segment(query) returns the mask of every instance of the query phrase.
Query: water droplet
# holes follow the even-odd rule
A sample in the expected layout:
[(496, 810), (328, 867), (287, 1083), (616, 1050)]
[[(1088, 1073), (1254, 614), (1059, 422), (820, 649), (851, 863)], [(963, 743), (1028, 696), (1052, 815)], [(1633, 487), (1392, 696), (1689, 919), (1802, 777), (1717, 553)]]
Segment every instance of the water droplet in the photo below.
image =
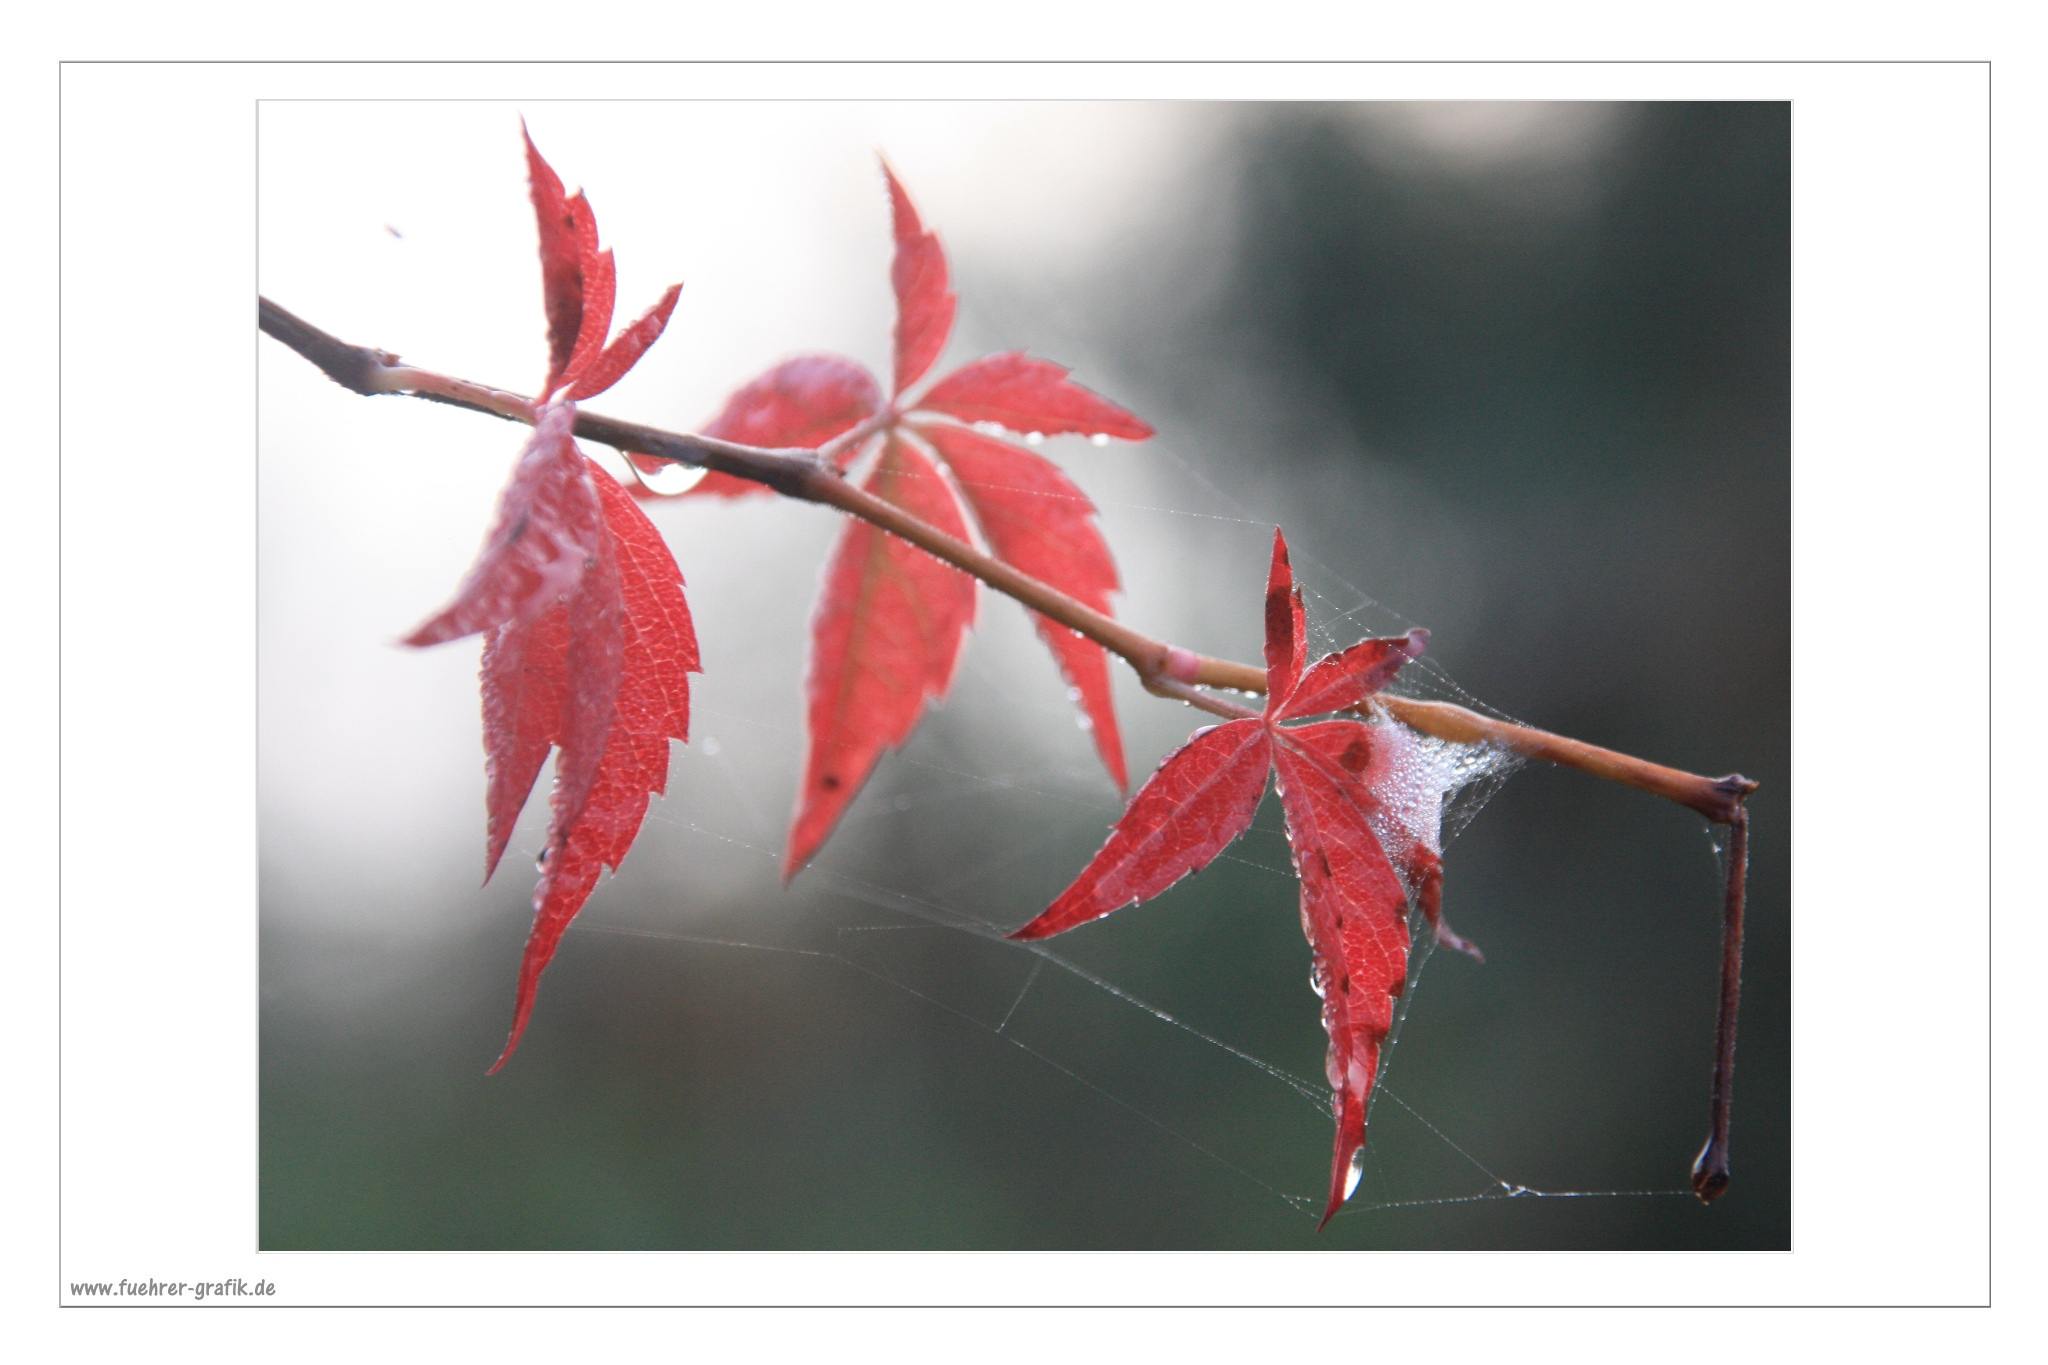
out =
[(1023, 438), (1027, 445), (1036, 446), (1042, 444), (1045, 438), (1044, 433), (1037, 431), (1025, 432)]
[(1352, 1197), (1361, 1181), (1363, 1173), (1365, 1149), (1362, 1145), (1354, 1151), (1350, 1158), (1343, 1191), (1343, 1198), (1348, 1201)]
[(1091, 445), (1098, 447), (1105, 447), (1109, 444), (1110, 438), (1106, 433), (1093, 433), (1088, 438)]
[(627, 463), (637, 481), (649, 492), (661, 496), (673, 496), (694, 488), (709, 473), (706, 469), (668, 461), (656, 469), (643, 469), (637, 461), (628, 459)]
[(703, 736), (698, 742), (700, 750), (708, 757), (717, 757), (723, 748), (714, 736)]

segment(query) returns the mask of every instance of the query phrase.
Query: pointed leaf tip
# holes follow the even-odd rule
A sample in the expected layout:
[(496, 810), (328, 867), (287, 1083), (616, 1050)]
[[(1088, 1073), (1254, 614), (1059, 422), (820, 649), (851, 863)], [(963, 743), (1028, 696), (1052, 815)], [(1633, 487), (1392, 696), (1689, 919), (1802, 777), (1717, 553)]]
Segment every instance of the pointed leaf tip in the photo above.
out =
[(894, 391), (899, 394), (926, 374), (945, 346), (955, 316), (956, 298), (951, 290), (948, 264), (936, 235), (925, 229), (910, 198), (885, 158), (881, 163), (890, 199), (895, 252), (890, 275), (897, 303), (897, 318), (894, 329)]
[(585, 256), (579, 241), (577, 214), (571, 207), (561, 179), (535, 145), (522, 116), (521, 129), (529, 175), (529, 195), (536, 219), (550, 355), (543, 395), (555, 388), (558, 377), (569, 366), (583, 322)]
[(1301, 681), (1306, 644), (1305, 607), (1293, 576), (1288, 548), (1283, 534), (1277, 526), (1265, 600), (1265, 660), (1268, 667), (1266, 713), (1278, 716)]

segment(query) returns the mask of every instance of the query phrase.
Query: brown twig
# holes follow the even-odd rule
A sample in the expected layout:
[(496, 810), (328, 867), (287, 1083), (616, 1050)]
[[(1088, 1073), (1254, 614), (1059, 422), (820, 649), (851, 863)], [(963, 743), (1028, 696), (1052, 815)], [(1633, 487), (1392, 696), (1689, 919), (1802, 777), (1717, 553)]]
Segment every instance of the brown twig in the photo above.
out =
[[(766, 486), (783, 496), (828, 506), (896, 535), (1048, 618), (1080, 633), (1128, 662), (1148, 690), (1228, 718), (1257, 713), (1199, 690), (1207, 686), (1263, 694), (1266, 672), (1251, 665), (1193, 654), (1133, 629), (845, 480), (830, 456), (883, 430), (894, 414), (880, 413), (823, 450), (759, 448), (627, 422), (578, 409), (576, 435), (620, 450), (717, 471)], [(1703, 1202), (1714, 1199), (1728, 1186), (1728, 1136), (1747, 857), (1747, 798), (1758, 784), (1737, 774), (1709, 778), (1443, 702), (1381, 694), (1372, 701), (1417, 731), (1451, 742), (1492, 745), (1659, 796), (1731, 828), (1725, 897), (1722, 979), (1708, 1141), (1694, 1166), (1693, 1187)], [(259, 299), (259, 326), (345, 387), (362, 395), (411, 395), (529, 424), (535, 419), (532, 398), (405, 365), (394, 354), (343, 342), (266, 299)]]
[[(766, 449), (646, 426), (578, 410), (576, 435), (618, 449), (734, 475), (799, 500), (827, 505), (897, 535), (1041, 614), (1086, 636), (1126, 661), (1149, 688), (1166, 677), (1247, 693), (1264, 693), (1264, 668), (1192, 654), (1133, 629), (847, 481), (821, 452), (807, 449)], [(1693, 810), (1715, 823), (1730, 824), (1758, 784), (1738, 775), (1706, 777), (1446, 703), (1384, 694), (1377, 699), (1395, 718), (1422, 732), (1450, 742), (1492, 745), (1650, 793)], [(403, 364), (388, 352), (341, 342), (268, 300), (259, 299), (259, 326), (345, 386), (363, 395), (406, 394), (530, 424), (533, 419), (533, 399)], [(880, 417), (846, 434), (862, 438), (882, 429)]]
[(1710, 1100), (1710, 1134), (1694, 1164), (1691, 1180), (1695, 1194), (1704, 1203), (1712, 1203), (1730, 1184), (1729, 1136), (1732, 1105), (1732, 1082), (1741, 979), (1741, 964), (1748, 850), (1748, 812), (1739, 805), (1728, 822), (1730, 830), (1724, 898), (1722, 954), (1715, 1059)]

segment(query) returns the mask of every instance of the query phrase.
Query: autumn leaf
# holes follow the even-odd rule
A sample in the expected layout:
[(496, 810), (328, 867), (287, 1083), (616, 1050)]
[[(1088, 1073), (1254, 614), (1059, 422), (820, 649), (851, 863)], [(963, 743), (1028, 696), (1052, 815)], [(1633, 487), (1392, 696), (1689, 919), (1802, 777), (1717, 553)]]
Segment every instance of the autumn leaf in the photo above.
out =
[(1277, 531), (1264, 604), (1268, 693), (1264, 713), (1205, 728), (1169, 756), (1134, 797), (1102, 848), (1066, 890), (1012, 938), (1036, 941), (1154, 897), (1212, 860), (1251, 824), (1271, 770), (1277, 778), (1312, 960), (1311, 979), (1321, 1003), (1336, 1132), (1324, 1224), (1355, 1189), (1373, 1083), (1407, 973), (1411, 895), (1445, 943), (1478, 954), (1441, 923), (1440, 791), (1423, 777), (1422, 753), (1407, 730), (1386, 718), (1338, 718), (1285, 726), (1281, 724), (1364, 704), (1427, 646), (1427, 632), (1367, 640), (1306, 667), (1306, 619), (1283, 538)]
[[(830, 355), (799, 356), (782, 362), (733, 393), (702, 434), (762, 447), (830, 449), (833, 466), (848, 471), (879, 449), (876, 467), (891, 466), (882, 482), (909, 497), (906, 471), (915, 471), (920, 517), (965, 540), (978, 540), (994, 556), (1106, 615), (1121, 584), (1089, 498), (1052, 461), (989, 430), (1140, 440), (1153, 434), (1149, 424), (1071, 379), (1065, 366), (1015, 352), (974, 360), (936, 381), (921, 399), (904, 395), (928, 373), (949, 339), (956, 305), (944, 252), (892, 170), (883, 165), (895, 247), (891, 275), (896, 301), (892, 395), (858, 362)], [(887, 648), (837, 650), (840, 641), (890, 638), (846, 617), (885, 599), (900, 619), (923, 621), (940, 634), (962, 620), (951, 571), (912, 568), (925, 553), (856, 527), (841, 537), (814, 617), (810, 749), (787, 850), (785, 873), (792, 876), (818, 850), (884, 751), (905, 743), (928, 704), (944, 698), (954, 659), (910, 651), (912, 670), (898, 679), (877, 673), (899, 657)], [(1106, 771), (1121, 790), (1128, 782), (1105, 651), (1068, 628), (1033, 617)], [(678, 496), (731, 498), (763, 490), (754, 484), (713, 471)], [(855, 562), (892, 565), (883, 599), (848, 590)], [(665, 462), (633, 455), (634, 467), (653, 476)]]
[(894, 335), (894, 393), (899, 396), (929, 370), (943, 349), (954, 320), (956, 299), (950, 287), (949, 268), (937, 236), (924, 228), (916, 210), (893, 170), (884, 163), (883, 170), (890, 199), (895, 252), (890, 275), (898, 306)]
[(487, 775), (486, 881), (495, 870), (550, 748), (557, 752), (550, 824), (534, 900), (536, 916), (521, 965), (511, 1032), (493, 1071), (509, 1060), (530, 1018), (539, 979), (605, 865), (617, 869), (639, 831), (650, 796), (665, 790), (669, 739), (688, 740), (688, 674), (699, 670), (697, 647), (678, 569), (659, 534), (627, 492), (577, 448), (571, 434), (575, 410), (565, 402), (544, 409), (501, 508), (499, 526), (451, 606), (405, 640), (419, 646), (485, 633), (481, 672)]
[(629, 494), (575, 445), (575, 398), (600, 393), (624, 375), (661, 334), (677, 302), (679, 286), (672, 286), (648, 312), (606, 344), (613, 313), (616, 274), (611, 251), (600, 249), (595, 218), (582, 194), (566, 195), (559, 177), (526, 135), (530, 190), (537, 221), (550, 352), (545, 394), (565, 398), (542, 403), (482, 553), (448, 606), (404, 639), (416, 647), (484, 634), (480, 677), (487, 769), (485, 880), (494, 873), (548, 753), (556, 753), (549, 826), (508, 1039), (492, 1071), (509, 1061), (529, 1021), (540, 977), (604, 867), (617, 868), (635, 840), (651, 796), (665, 790), (669, 741), (688, 739), (688, 674), (699, 669), (697, 646), (678, 570), (666, 545)]
[[(823, 592), (814, 618), (807, 690), (809, 751), (785, 865), (785, 879), (810, 860), (866, 780), (883, 750), (904, 743), (929, 703), (943, 697), (950, 686), (975, 606), (975, 580), (865, 521), (853, 520), (844, 529), (827, 567)], [(911, 443), (892, 436), (864, 487), (945, 532), (965, 538), (966, 529), (957, 503), (929, 458)]]
[(616, 269), (612, 251), (600, 248), (595, 214), (581, 191), (566, 195), (561, 179), (534, 144), (522, 121), (531, 202), (536, 216), (550, 352), (547, 376), (540, 390), (543, 400), (567, 388), (568, 398), (588, 399), (614, 386), (663, 332), (679, 297), (680, 284), (670, 286), (657, 303), (607, 345), (615, 305)]
[[(560, 699), (560, 711), (552, 732), (561, 748), (549, 838), (534, 899), (535, 917), (520, 966), (513, 1023), (493, 1073), (510, 1060), (530, 1019), (539, 981), (569, 924), (588, 899), (603, 867), (619, 868), (640, 830), (651, 797), (666, 791), (670, 740), (688, 741), (690, 673), (700, 671), (698, 650), (680, 573), (659, 533), (624, 488), (593, 466), (616, 572), (609, 581), (613, 600), (599, 600), (594, 592), (562, 606), (570, 624), (570, 650), (552, 652), (553, 632), (514, 642), (522, 628), (508, 627), (494, 642), (497, 654), (516, 649), (524, 667), (548, 678), (542, 692)], [(611, 614), (619, 621), (619, 661), (611, 694), (580, 687), (574, 644), (579, 616)], [(607, 716), (602, 754), (574, 820), (565, 822), (562, 770), (574, 745), (589, 742), (577, 733), (597, 715)], [(536, 734), (493, 733), (487, 713), (487, 746), (499, 742), (530, 753)]]

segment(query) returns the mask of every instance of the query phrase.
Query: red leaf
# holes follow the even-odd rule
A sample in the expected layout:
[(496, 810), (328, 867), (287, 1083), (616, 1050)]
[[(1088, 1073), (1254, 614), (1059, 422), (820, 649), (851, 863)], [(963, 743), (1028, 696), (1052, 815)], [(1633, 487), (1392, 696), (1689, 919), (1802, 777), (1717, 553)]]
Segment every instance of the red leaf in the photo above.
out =
[[(829, 564), (814, 620), (808, 683), (809, 754), (787, 850), (785, 877), (793, 876), (817, 851), (884, 751), (906, 741), (929, 701), (942, 697), (949, 688), (974, 610), (974, 579), (863, 521), (851, 521), (843, 532)], [(967, 531), (959, 505), (934, 464), (909, 443), (892, 437), (865, 488), (942, 530), (965, 540)]]
[(965, 365), (940, 381), (919, 401), (919, 409), (943, 413), (967, 422), (995, 422), (1013, 431), (1049, 434), (1100, 434), (1141, 441), (1153, 434), (1153, 428), (1114, 403), (1068, 379), (1069, 369), (1053, 362), (1014, 352), (988, 356)]
[(567, 610), (559, 604), (525, 626), (510, 622), (485, 636), (480, 672), (487, 773), (487, 853), (484, 880), (488, 882), (498, 865), (518, 817), (552, 745), (556, 744), (566, 682), (563, 667), (567, 645)]
[(1267, 728), (1258, 720), (1245, 718), (1202, 730), (1166, 759), (1130, 803), (1101, 850), (1076, 879), (1041, 915), (1009, 936), (1024, 941), (1044, 938), (1158, 895), (1186, 875), (1205, 866), (1249, 825), (1264, 791), (1271, 747)]
[[(733, 393), (719, 413), (700, 430), (703, 435), (754, 446), (816, 449), (877, 413), (885, 402), (875, 379), (865, 368), (852, 360), (830, 355), (806, 355), (787, 359)], [(682, 495), (734, 497), (767, 491), (762, 485), (713, 471)], [(633, 455), (636, 465), (651, 473), (667, 467), (667, 462)], [(841, 454), (840, 467), (845, 468), (859, 451), (850, 448)]]
[(1157, 895), (1181, 876), (1206, 864), (1251, 823), (1270, 766), (1275, 771), (1300, 890), (1302, 923), (1312, 949), (1312, 982), (1321, 1000), (1336, 1132), (1325, 1224), (1355, 1188), (1381, 1046), (1392, 1025), (1394, 1000), (1407, 984), (1410, 889), (1444, 943), (1478, 954), (1441, 924), (1440, 782), (1419, 742), (1398, 723), (1339, 720), (1283, 728), (1281, 720), (1355, 704), (1376, 691), (1423, 645), (1428, 633), (1365, 642), (1322, 660), (1304, 679), (1305, 621), (1284, 538), (1277, 531), (1265, 599), (1269, 696), (1265, 713), (1201, 731), (1169, 758), (1131, 802), (1104, 847), (1063, 894), (1012, 938), (1039, 939)]
[[(584, 293), (583, 274), (584, 261), (578, 238), (578, 213), (571, 208), (560, 179), (535, 146), (522, 120), (522, 130), (529, 173), (530, 197), (536, 215), (551, 358), (542, 394), (550, 393), (570, 362), (582, 323)], [(594, 221), (590, 230), (594, 241)]]
[(493, 628), (505, 622), (529, 622), (574, 590), (589, 564), (597, 558), (602, 537), (598, 498), (589, 467), (573, 440), (574, 409), (567, 404), (544, 408), (501, 501), (498, 518), (484, 549), (449, 606), (407, 636), (404, 643), (419, 646), (440, 643)]
[(553, 380), (553, 387), (568, 386), (576, 380), (603, 349), (614, 314), (616, 299), (616, 268), (613, 251), (596, 251), (595, 223), (580, 192), (569, 201), (572, 209), (580, 207), (585, 219), (579, 221), (579, 230), (588, 223), (588, 239), (579, 238), (579, 247), (587, 249), (582, 265), (584, 297), (579, 330), (568, 364)]
[(891, 274), (898, 310), (894, 333), (895, 392), (899, 394), (923, 376), (943, 349), (954, 319), (956, 300), (950, 289), (948, 265), (936, 235), (924, 229), (915, 209), (891, 168), (882, 164), (891, 200), (893, 231), (896, 247)]
[(1293, 859), (1300, 882), (1303, 926), (1312, 948), (1312, 982), (1322, 1000), (1323, 1023), (1330, 1040), (1325, 1072), (1332, 1088), (1336, 1133), (1324, 1224), (1355, 1188), (1354, 1164), (1363, 1150), (1367, 1108), (1377, 1071), (1381, 1044), (1392, 1027), (1394, 1000), (1405, 987), (1408, 955), (1407, 893), (1380, 842), (1375, 820), (1381, 804), (1356, 777), (1370, 752), (1373, 728), (1357, 721), (1331, 721), (1282, 732), (1273, 752)]
[[(1114, 562), (1094, 520), (1096, 508), (1056, 466), (1032, 452), (961, 427), (935, 424), (918, 428), (952, 470), (990, 549), (997, 557), (1096, 610), (1109, 613), (1109, 596), (1120, 587)], [(1103, 763), (1120, 790), (1128, 787), (1128, 780), (1111, 695), (1108, 656), (1100, 645), (1035, 612), (1033, 622), (1075, 695)]]
[(585, 399), (606, 391), (624, 376), (663, 332), (677, 303), (681, 286), (677, 284), (670, 287), (651, 309), (621, 333), (587, 366), (576, 366), (569, 396), (573, 399)]
[(1301, 680), (1306, 648), (1305, 609), (1299, 589), (1295, 585), (1284, 535), (1276, 531), (1265, 601), (1265, 657), (1268, 675), (1266, 714), (1276, 717)]
[(569, 385), (568, 398), (587, 398), (608, 389), (623, 376), (660, 335), (674, 307), (679, 286), (673, 286), (659, 302), (607, 347), (605, 342), (613, 320), (616, 297), (616, 267), (612, 251), (600, 248), (595, 214), (583, 192), (565, 196), (562, 181), (537, 150), (522, 120), (532, 200), (539, 229), (545, 305), (549, 326), (550, 362), (540, 396), (544, 401)]
[[(602, 472), (595, 472), (614, 572), (607, 580), (594, 575), (589, 600), (567, 605), (563, 618), (610, 616), (617, 624), (617, 665), (610, 693), (601, 692), (596, 675), (578, 664), (575, 629), (554, 616), (505, 633), (525, 636), (515, 643), (500, 637), (495, 659), (518, 655), (533, 678), (519, 724), (494, 729), (490, 704), (493, 653), (486, 656), (486, 735), (491, 747), (494, 804), (501, 756), (509, 776), (523, 771), (528, 788), (539, 766), (531, 754), (551, 741), (561, 745), (555, 798), (556, 814), (535, 895), (536, 916), (522, 960), (511, 1030), (493, 1073), (508, 1061), (528, 1024), (540, 979), (570, 922), (587, 900), (603, 866), (619, 867), (642, 825), (650, 797), (665, 790), (670, 740), (688, 740), (688, 673), (699, 671), (698, 650), (680, 575), (661, 537), (627, 492)], [(588, 743), (597, 715), (607, 717), (600, 753), (573, 816), (562, 792), (579, 747)], [(595, 600), (599, 581), (610, 587), (610, 602)], [(550, 696), (560, 704), (552, 718), (542, 709)], [(498, 806), (493, 805), (493, 838), (497, 839)], [(516, 815), (516, 798), (504, 824)]]
[(1289, 720), (1347, 709), (1384, 688), (1406, 662), (1422, 656), (1429, 639), (1429, 631), (1417, 627), (1401, 637), (1368, 639), (1322, 659), (1312, 666), (1278, 711), (1276, 719)]

